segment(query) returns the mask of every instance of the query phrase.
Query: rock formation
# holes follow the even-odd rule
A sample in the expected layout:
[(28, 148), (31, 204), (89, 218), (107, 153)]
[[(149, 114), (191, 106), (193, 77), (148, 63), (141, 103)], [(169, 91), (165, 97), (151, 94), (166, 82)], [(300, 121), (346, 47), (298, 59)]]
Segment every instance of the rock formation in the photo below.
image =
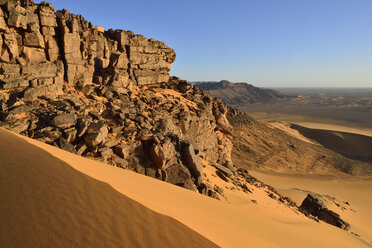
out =
[(52, 4), (44, 2), (35, 5), (32, 1), (0, 0), (0, 125), (10, 130), (59, 147), (68, 151), (117, 166), (130, 169), (189, 189), (211, 195), (215, 192), (206, 184), (203, 168), (206, 164), (214, 164), (233, 173), (234, 169), (230, 157), (232, 146), (232, 129), (226, 118), (227, 107), (219, 100), (210, 98), (206, 92), (197, 88), (178, 78), (169, 76), (169, 71), (176, 56), (174, 51), (161, 42), (122, 30), (111, 30), (105, 31), (85, 20), (82, 16), (71, 14), (66, 10), (55, 12)]
[(310, 194), (309, 193), (302, 203), (300, 207), (300, 209), (301, 209), (318, 218), (330, 224), (338, 227), (344, 230), (348, 230), (350, 229), (350, 225), (346, 222), (341, 219), (339, 214), (336, 213), (330, 210), (325, 206), (321, 200)]
[(21, 87), (25, 89), (25, 97), (30, 100), (35, 97), (42, 96), (49, 92), (54, 92), (62, 89), (64, 79), (71, 85), (78, 85), (82, 88), (86, 83), (96, 82), (102, 85), (106, 85), (122, 91), (133, 85), (142, 85), (169, 81), (169, 71), (175, 59), (175, 52), (162, 42), (146, 38), (141, 35), (134, 35), (133, 32), (121, 30), (109, 30), (105, 32), (100, 28), (85, 20), (82, 16), (71, 14), (66, 10), (54, 12), (53, 4), (43, 2), (38, 5), (30, 1), (9, 0), (0, 2), (0, 24), (1, 70), (2, 74), (0, 78), (2, 89), (12, 89)]

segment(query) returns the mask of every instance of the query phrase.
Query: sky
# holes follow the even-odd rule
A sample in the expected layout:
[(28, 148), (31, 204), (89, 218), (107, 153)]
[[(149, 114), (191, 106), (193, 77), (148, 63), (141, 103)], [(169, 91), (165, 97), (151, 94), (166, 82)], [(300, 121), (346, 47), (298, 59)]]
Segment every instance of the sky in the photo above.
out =
[(163, 41), (177, 52), (177, 58), (170, 73), (189, 81), (213, 81), (228, 80), (234, 82), (246, 82), (263, 87), (372, 87), (372, 0), (222, 0), (133, 0), (129, 1), (121, 0), (48, 0), (58, 9), (67, 8), (71, 13), (80, 14), (95, 25), (107, 28), (130, 30), (148, 37)]

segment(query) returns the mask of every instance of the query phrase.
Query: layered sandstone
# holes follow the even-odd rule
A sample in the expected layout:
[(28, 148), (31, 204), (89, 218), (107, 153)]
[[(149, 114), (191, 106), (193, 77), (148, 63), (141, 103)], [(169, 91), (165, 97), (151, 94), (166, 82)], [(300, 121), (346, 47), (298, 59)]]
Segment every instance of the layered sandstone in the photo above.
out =
[(6, 1), (2, 0), (0, 4), (0, 66), (1, 70), (0, 83), (0, 89), (22, 89), (26, 98), (31, 99), (35, 97), (44, 95), (49, 92), (61, 91), (64, 80), (70, 84), (83, 86), (94, 81), (104, 85), (125, 89), (133, 85), (142, 85), (156, 83), (167, 82), (169, 78), (169, 71), (175, 59), (175, 52), (162, 42), (146, 38), (141, 35), (135, 35), (132, 31), (116, 30), (105, 31), (89, 22), (80, 15), (69, 14), (67, 10), (55, 11), (53, 5), (43, 1), (39, 5), (29, 1), (12, 0)]

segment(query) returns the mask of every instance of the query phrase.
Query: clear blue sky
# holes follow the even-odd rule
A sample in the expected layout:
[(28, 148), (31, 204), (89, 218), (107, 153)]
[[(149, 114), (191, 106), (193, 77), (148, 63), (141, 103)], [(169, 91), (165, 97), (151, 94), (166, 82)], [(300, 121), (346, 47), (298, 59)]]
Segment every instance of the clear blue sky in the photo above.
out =
[(139, 1), (111, 0), (49, 0), (58, 9), (66, 8), (72, 13), (81, 14), (95, 25), (116, 29), (130, 30), (165, 42), (177, 52), (177, 58), (170, 73), (191, 81), (202, 81), (227, 79), (234, 82), (243, 81), (259, 86), (275, 87), (282, 86), (313, 86), (372, 87), (372, 0), (204, 0), (143, 0)]

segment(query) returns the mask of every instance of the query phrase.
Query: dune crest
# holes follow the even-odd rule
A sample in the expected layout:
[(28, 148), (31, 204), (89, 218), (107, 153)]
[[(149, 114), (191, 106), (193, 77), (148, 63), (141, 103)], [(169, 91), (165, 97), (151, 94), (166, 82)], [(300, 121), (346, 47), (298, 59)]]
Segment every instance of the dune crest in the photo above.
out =
[[(156, 213), (115, 190), (106, 183), (101, 182), (80, 172), (43, 150), (10, 133), (0, 129), (0, 194), (1, 198), (0, 211), (0, 247), (160, 247), (219, 247), (194, 231), (172, 218)], [(74, 158), (79, 164), (79, 157)]]

